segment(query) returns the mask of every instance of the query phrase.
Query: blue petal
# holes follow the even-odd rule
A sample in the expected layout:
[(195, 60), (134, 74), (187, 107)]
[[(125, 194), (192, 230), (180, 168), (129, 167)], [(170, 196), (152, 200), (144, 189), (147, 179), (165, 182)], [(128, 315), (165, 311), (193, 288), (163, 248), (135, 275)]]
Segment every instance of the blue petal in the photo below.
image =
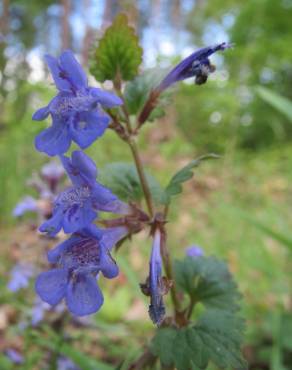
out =
[(115, 246), (117, 242), (127, 235), (128, 235), (129, 231), (127, 227), (121, 226), (119, 227), (115, 227), (102, 230), (102, 236), (101, 241), (105, 248), (109, 250), (110, 250)]
[(101, 211), (111, 212), (112, 213), (119, 214), (123, 214), (128, 215), (130, 212), (130, 207), (125, 203), (121, 201), (116, 198), (117, 199), (110, 200), (106, 203), (102, 204), (101, 202), (96, 204), (96, 208)]
[(56, 87), (61, 91), (71, 91), (71, 84), (63, 77), (62, 76), (61, 70), (57, 59), (49, 55), (45, 55), (45, 57), (44, 58), (49, 68), (55, 83)]
[(90, 205), (88, 203), (86, 207), (85, 203), (84, 205), (75, 205), (69, 208), (67, 212), (65, 214), (63, 220), (63, 228), (65, 233), (72, 233), (84, 228), (89, 225), (93, 222), (97, 215), (97, 213), (92, 210)]
[(100, 269), (105, 277), (111, 279), (111, 278), (115, 278), (119, 273), (119, 269), (117, 265), (111, 256), (109, 250), (106, 248), (100, 243), (101, 247), (100, 260)]
[(60, 208), (54, 210), (53, 213), (52, 217), (47, 221), (46, 221), (39, 227), (39, 231), (41, 232), (45, 232), (50, 236), (54, 236), (61, 230), (62, 226), (63, 213), (61, 207), (58, 207)]
[(49, 271), (41, 273), (38, 277), (35, 284), (35, 288), (37, 293), (41, 298), (44, 301), (51, 305), (55, 305), (60, 302), (65, 295), (68, 282), (68, 271), (63, 269), (54, 269)]
[[(94, 183), (97, 176), (97, 169), (94, 161), (82, 151), (74, 151), (72, 154), (72, 164), (76, 173), (76, 169), (78, 169), (79, 175), (79, 177), (81, 177), (83, 185), (87, 185), (91, 183)], [(80, 185), (79, 181), (77, 185)]]
[(90, 185), (93, 186), (97, 175), (97, 171), (96, 166), (93, 160), (81, 151), (74, 151), (72, 154), (71, 159), (63, 155), (59, 157), (66, 171), (72, 182), (76, 186), (86, 186)]
[(65, 71), (68, 76), (68, 78), (76, 90), (77, 89), (86, 88), (87, 86), (87, 77), (81, 66), (77, 61), (74, 56), (74, 55), (71, 50), (66, 50), (61, 54), (60, 59), (60, 64), (61, 68)]
[(47, 118), (50, 112), (49, 105), (48, 105), (44, 107), (39, 109), (33, 114), (32, 119), (38, 121), (45, 120), (43, 119)]
[(80, 240), (80, 237), (75, 236), (73, 235), (68, 239), (61, 243), (57, 246), (49, 251), (47, 252), (48, 261), (53, 264), (59, 262), (60, 259), (63, 253), (64, 253), (72, 246)]
[(96, 278), (91, 275), (87, 275), (79, 274), (74, 281), (70, 281), (67, 292), (66, 297), (66, 301), (68, 308), (70, 312), (77, 316), (82, 316), (86, 315), (91, 314), (99, 310), (103, 303), (103, 296), (101, 291), (97, 284)]
[(103, 234), (104, 230), (100, 228), (93, 224), (92, 224), (88, 226), (79, 232), (85, 237), (87, 236), (92, 237), (98, 240), (100, 240)]
[(111, 108), (123, 104), (123, 100), (114, 94), (111, 93), (98, 88), (90, 88), (90, 93), (103, 107), (107, 108)]
[(70, 125), (70, 131), (72, 138), (82, 149), (86, 148), (94, 142), (98, 137), (102, 136), (108, 125), (110, 120), (108, 116), (99, 112), (85, 112), (80, 114), (80, 118), (79, 122), (76, 122)]
[(95, 209), (100, 210), (112, 212), (112, 211), (115, 207), (116, 206), (112, 203), (118, 201), (117, 197), (111, 192), (111, 190), (104, 186), (96, 182), (93, 189), (92, 190), (92, 194), (91, 198), (92, 198), (93, 205)]
[(36, 136), (35, 141), (35, 146), (38, 151), (47, 153), (50, 156), (52, 156), (66, 152), (69, 148), (71, 143), (71, 139), (68, 131), (68, 127), (65, 123), (55, 119), (53, 122), (52, 126), (46, 129)]

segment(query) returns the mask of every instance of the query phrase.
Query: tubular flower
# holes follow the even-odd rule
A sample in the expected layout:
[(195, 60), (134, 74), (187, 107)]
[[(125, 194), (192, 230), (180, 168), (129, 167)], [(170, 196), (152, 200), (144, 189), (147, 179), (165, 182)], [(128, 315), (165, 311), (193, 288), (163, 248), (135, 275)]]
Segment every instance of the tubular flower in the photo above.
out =
[[(113, 278), (117, 276), (119, 272), (117, 265), (110, 255), (110, 250), (119, 239), (126, 235), (127, 231), (125, 228), (120, 228), (104, 231), (92, 225), (90, 227), (72, 235), (69, 239), (62, 243), (52, 250), (48, 252), (48, 258), (49, 262), (57, 265), (57, 267), (49, 271), (41, 273), (38, 277), (35, 285), (36, 291), (42, 300), (52, 305), (57, 305), (64, 297), (70, 312), (77, 316), (81, 316), (91, 314), (99, 310), (103, 303), (103, 295), (97, 283), (97, 278), (100, 272), (107, 278)], [(106, 241), (102, 240), (106, 232)]]
[(65, 233), (73, 233), (87, 226), (95, 220), (98, 211), (106, 211), (114, 213), (125, 214), (129, 213), (129, 206), (121, 201), (107, 188), (96, 181), (97, 173), (97, 169), (95, 163), (86, 154), (81, 151), (73, 151), (71, 159), (61, 155), (61, 160), (68, 175), (72, 182), (72, 186), (59, 194), (55, 201), (52, 218), (40, 225), (40, 232), (46, 232), (51, 236), (55, 235), (63, 228)]
[(160, 252), (161, 236), (161, 232), (158, 230), (156, 230), (154, 236), (151, 255), (150, 262), (149, 285), (150, 303), (149, 310), (149, 314), (152, 321), (157, 325), (161, 324), (165, 314), (165, 307), (163, 301), (163, 294), (165, 294), (164, 289), (162, 277), (162, 261)]
[(109, 117), (102, 109), (102, 107), (111, 108), (122, 104), (122, 100), (115, 95), (97, 88), (89, 87), (86, 75), (82, 68), (73, 55), (72, 51), (66, 49), (58, 59), (46, 54), (45, 59), (49, 68), (59, 93), (51, 101), (47, 106), (40, 109), (35, 112), (32, 118), (35, 120), (42, 120), (51, 115), (52, 119), (52, 126), (44, 130), (36, 137), (35, 144), (37, 150), (44, 152), (51, 156), (65, 153), (69, 148), (72, 140), (78, 144), (81, 148), (86, 148), (99, 137), (102, 136), (110, 121)]
[(170, 71), (170, 72), (163, 80), (155, 90), (160, 93), (175, 83), (191, 77), (195, 77), (195, 84), (202, 84), (206, 82), (209, 74), (215, 71), (215, 66), (211, 65), (209, 58), (211, 55), (218, 51), (222, 51), (226, 49), (231, 47), (231, 45), (225, 42), (212, 46), (206, 47), (198, 50), (183, 60)]

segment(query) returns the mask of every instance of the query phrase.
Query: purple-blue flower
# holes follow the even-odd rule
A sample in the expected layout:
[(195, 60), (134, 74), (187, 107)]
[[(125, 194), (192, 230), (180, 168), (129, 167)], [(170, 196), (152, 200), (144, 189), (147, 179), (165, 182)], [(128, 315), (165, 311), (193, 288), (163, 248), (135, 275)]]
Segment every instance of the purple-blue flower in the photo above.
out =
[(186, 255), (190, 257), (196, 258), (197, 257), (203, 256), (204, 254), (204, 252), (201, 247), (194, 245), (187, 247), (186, 250)]
[(21, 353), (16, 350), (12, 348), (7, 348), (5, 352), (9, 359), (15, 364), (22, 364), (24, 361), (24, 359)]
[(86, 154), (81, 151), (73, 151), (71, 159), (64, 156), (61, 159), (66, 171), (72, 182), (72, 186), (61, 193), (55, 201), (52, 218), (47, 221), (40, 226), (40, 231), (46, 232), (51, 236), (55, 235), (63, 228), (65, 233), (72, 233), (85, 227), (92, 223), (97, 216), (97, 211), (105, 211), (123, 214), (129, 212), (129, 206), (122, 202), (107, 188), (96, 181), (97, 173), (97, 169), (95, 163)]
[(57, 363), (57, 370), (81, 370), (80, 367), (76, 366), (71, 360), (65, 357), (59, 357)]
[(38, 211), (38, 207), (37, 202), (34, 198), (30, 196), (25, 196), (15, 207), (12, 213), (14, 217), (19, 217), (23, 216), (26, 212), (36, 212)]
[(161, 324), (165, 314), (165, 307), (163, 301), (163, 295), (164, 293), (162, 275), (162, 262), (160, 249), (161, 239), (161, 234), (160, 230), (156, 230), (154, 235), (150, 260), (149, 285), (150, 300), (149, 313), (151, 320), (157, 325)]
[(11, 271), (11, 276), (10, 280), (7, 285), (7, 287), (10, 291), (15, 292), (23, 288), (25, 288), (29, 285), (29, 281), (31, 277), (35, 274), (35, 268), (31, 264), (25, 263), (20, 263), (15, 265)]
[(173, 84), (177, 82), (191, 77), (195, 77), (195, 83), (200, 84), (205, 83), (210, 73), (214, 72), (215, 68), (210, 62), (209, 57), (214, 53), (220, 50), (224, 50), (231, 47), (231, 45), (225, 42), (212, 46), (206, 47), (198, 50), (183, 60), (170, 71), (170, 72), (163, 80), (155, 90), (160, 93), (161, 92), (169, 87)]
[(59, 93), (51, 101), (47, 106), (40, 109), (35, 112), (32, 118), (35, 120), (42, 120), (51, 115), (52, 119), (52, 126), (44, 130), (36, 137), (35, 144), (37, 150), (44, 152), (51, 156), (65, 153), (69, 148), (72, 140), (78, 144), (81, 148), (86, 148), (99, 137), (103, 134), (109, 123), (110, 119), (108, 115), (102, 110), (102, 107), (111, 108), (122, 104), (122, 100), (115, 95), (97, 88), (89, 87), (86, 75), (82, 68), (73, 55), (72, 51), (66, 49), (58, 59), (46, 54), (45, 58)]
[(97, 283), (97, 278), (101, 272), (107, 278), (113, 278), (117, 276), (119, 272), (117, 265), (110, 255), (110, 251), (116, 242), (126, 235), (128, 231), (125, 227), (121, 227), (105, 230), (99, 229), (92, 224), (90, 227), (72, 235), (69, 239), (62, 243), (52, 250), (48, 252), (48, 259), (50, 263), (56, 264), (56, 268), (46, 272), (41, 273), (38, 277), (35, 285), (36, 291), (41, 298), (43, 300), (51, 305), (57, 305), (64, 297), (70, 312), (77, 316), (83, 316), (97, 312), (103, 303), (103, 295)]

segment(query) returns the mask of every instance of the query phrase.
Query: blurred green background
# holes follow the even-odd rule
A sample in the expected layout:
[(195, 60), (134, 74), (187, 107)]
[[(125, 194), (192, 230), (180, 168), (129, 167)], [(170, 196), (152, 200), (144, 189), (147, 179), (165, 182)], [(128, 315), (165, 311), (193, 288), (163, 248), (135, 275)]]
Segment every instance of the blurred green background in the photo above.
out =
[[(12, 218), (12, 209), (24, 194), (33, 193), (26, 185), (27, 179), (49, 159), (34, 150), (33, 140), (36, 134), (45, 127), (44, 122), (31, 122), (33, 110), (43, 105), (56, 93), (42, 59), (46, 52), (56, 56), (65, 48), (72, 48), (86, 69), (92, 45), (118, 12), (125, 11), (139, 34), (144, 51), (143, 69), (170, 66), (199, 47), (226, 41), (234, 43), (234, 48), (211, 58), (218, 69), (205, 85), (197, 86), (192, 83), (180, 83), (173, 95), (165, 117), (146, 126), (140, 139), (143, 160), (151, 173), (164, 185), (175, 171), (194, 157), (207, 152), (214, 152), (222, 155), (219, 160), (208, 162), (197, 171), (195, 176), (184, 188), (184, 195), (176, 199), (170, 211), (170, 245), (175, 256), (182, 256), (187, 245), (198, 244), (209, 254), (215, 254), (227, 260), (244, 295), (243, 303), (247, 324), (245, 353), (250, 362), (250, 369), (292, 369), (291, 259), (292, 247), (292, 220), (290, 216), (292, 201), (292, 127), (290, 98), (292, 102), (292, 0), (255, 0), (251, 1), (229, 0), (150, 0), (71, 0), (54, 1), (46, 0), (1, 0), (0, 69), (0, 210), (1, 258), (6, 261), (0, 269), (3, 274), (3, 290), (8, 277), (8, 269), (16, 259), (11, 254), (11, 246), (27, 235), (22, 228), (32, 217), (27, 217), (20, 223)], [(111, 361), (112, 357), (123, 359), (125, 348), (133, 341), (133, 354), (138, 343), (145, 343), (144, 330), (152, 330), (151, 324), (145, 324), (139, 319), (147, 316), (147, 306), (139, 294), (136, 280), (143, 281), (148, 267), (147, 256), (149, 252), (147, 236), (134, 238), (129, 248), (124, 248), (116, 258), (126, 279), (116, 286), (101, 312), (96, 315), (97, 327), (112, 337), (112, 343), (103, 338), (94, 339), (100, 348), (100, 357)], [(113, 133), (109, 131), (89, 151), (101, 169), (107, 163), (131, 159), (128, 149)], [(0, 341), (0, 350), (17, 337), (23, 337), (14, 326), (20, 311), (30, 303), (23, 297), (16, 298), (4, 291), (2, 296), (5, 309), (0, 309), (8, 324), (0, 326), (0, 331), (6, 332), (6, 341)], [(268, 102), (259, 91), (259, 85), (271, 91), (288, 99), (278, 105)], [(90, 352), (90, 341), (82, 331), (75, 330), (74, 334), (86, 350)], [(5, 315), (10, 306), (15, 312), (12, 322)], [(139, 341), (128, 339), (133, 329)], [(39, 343), (28, 341), (28, 345), (38, 349)], [(32, 362), (26, 369), (42, 368)], [(38, 338), (48, 338), (45, 328)], [(110, 323), (116, 323), (116, 336)], [(23, 351), (23, 339), (18, 346)]]

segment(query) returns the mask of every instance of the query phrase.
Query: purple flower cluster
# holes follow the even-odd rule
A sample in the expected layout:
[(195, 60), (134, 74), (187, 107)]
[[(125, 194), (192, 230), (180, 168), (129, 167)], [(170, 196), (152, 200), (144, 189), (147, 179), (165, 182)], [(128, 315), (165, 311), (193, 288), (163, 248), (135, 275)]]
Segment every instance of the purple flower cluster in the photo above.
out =
[[(47, 63), (59, 92), (47, 106), (38, 110), (33, 116), (33, 120), (43, 120), (50, 115), (52, 119), (52, 125), (40, 133), (36, 138), (35, 145), (38, 150), (46, 153), (50, 156), (58, 155), (65, 170), (72, 183), (70, 187), (59, 194), (55, 199), (51, 217), (40, 226), (40, 231), (45, 232), (51, 236), (55, 236), (62, 228), (65, 233), (72, 234), (69, 238), (48, 253), (48, 261), (54, 265), (52, 269), (39, 275), (35, 285), (36, 291), (43, 301), (54, 306), (64, 299), (70, 312), (77, 316), (81, 316), (91, 314), (97, 311), (103, 303), (103, 295), (97, 283), (100, 274), (109, 279), (116, 277), (120, 271), (110, 253), (115, 244), (129, 233), (128, 227), (120, 225), (104, 229), (98, 228), (94, 223), (101, 211), (125, 215), (131, 213), (131, 207), (121, 201), (107, 188), (96, 181), (97, 175), (97, 169), (93, 160), (80, 150), (73, 151), (71, 158), (63, 155), (69, 148), (72, 140), (82, 148), (86, 148), (102, 135), (109, 124), (110, 118), (102, 109), (122, 105), (122, 100), (113, 94), (88, 86), (86, 74), (76, 60), (70, 50), (63, 52), (58, 60), (50, 56), (45, 57)], [(48, 166), (42, 173), (43, 177), (51, 176), (51, 170)]]
[[(41, 273), (36, 280), (35, 287), (40, 298), (49, 305), (55, 306), (64, 300), (70, 312), (77, 316), (92, 314), (101, 308), (104, 298), (97, 281), (102, 276), (109, 279), (115, 278), (120, 272), (110, 252), (116, 244), (126, 236), (141, 229), (141, 223), (150, 221), (149, 217), (137, 207), (124, 203), (108, 188), (97, 181), (97, 169), (94, 161), (81, 150), (74, 150), (70, 156), (65, 156), (73, 140), (82, 149), (86, 148), (104, 133), (111, 119), (103, 109), (122, 105), (122, 100), (113, 94), (88, 86), (86, 75), (70, 50), (62, 52), (59, 60), (47, 55), (45, 58), (59, 92), (48, 105), (35, 112), (33, 120), (42, 120), (50, 116), (53, 123), (36, 137), (35, 145), (38, 150), (52, 156), (58, 155), (62, 165), (61, 169), (48, 164), (42, 171), (42, 178), (46, 180), (55, 191), (60, 174), (65, 171), (71, 181), (71, 186), (56, 195), (50, 216), (39, 228), (53, 238), (62, 230), (67, 234), (71, 234), (66, 240), (48, 252), (48, 261), (53, 265), (51, 270)], [(142, 290), (150, 297), (149, 316), (155, 324), (160, 325), (166, 315), (163, 297), (171, 287), (172, 282), (162, 276), (162, 264), (161, 251), (164, 247), (164, 237), (163, 220), (154, 217), (152, 227), (153, 241), (149, 267), (149, 276), (145, 284), (141, 285)], [(224, 50), (230, 46), (226, 42), (215, 46), (200, 49), (177, 65), (164, 79), (156, 89), (157, 96), (172, 84), (193, 76), (197, 84), (203, 83), (214, 69), (208, 58), (218, 50)], [(103, 220), (104, 228), (96, 227), (95, 222), (100, 216), (100, 211), (123, 215), (119, 218)], [(194, 258), (204, 254), (199, 247), (193, 246), (187, 250), (187, 255)], [(19, 214), (24, 209), (32, 209), (36, 205), (30, 198), (15, 211)], [(43, 315), (43, 307), (35, 312), (35, 321)]]
[(107, 92), (100, 89), (88, 86), (87, 78), (85, 73), (70, 50), (65, 50), (58, 60), (49, 55), (44, 56), (59, 92), (48, 105), (36, 111), (33, 116), (33, 120), (43, 120), (51, 114), (52, 122), (52, 126), (41, 132), (36, 138), (35, 143), (37, 150), (44, 152), (51, 156), (67, 152), (73, 140), (76, 143), (83, 149), (91, 145), (98, 137), (102, 136), (108, 125), (110, 120), (109, 116), (102, 110), (102, 107), (111, 108), (122, 104), (122, 100), (113, 94)]

